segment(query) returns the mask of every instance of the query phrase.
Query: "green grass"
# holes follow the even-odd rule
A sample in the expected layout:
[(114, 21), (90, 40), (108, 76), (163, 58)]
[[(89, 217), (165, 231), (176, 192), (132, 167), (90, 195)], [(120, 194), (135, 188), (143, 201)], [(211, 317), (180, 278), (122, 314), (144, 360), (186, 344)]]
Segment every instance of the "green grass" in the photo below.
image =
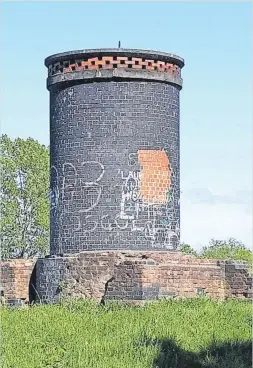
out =
[(2, 360), (2, 368), (125, 368), (205, 368), (251, 368), (251, 302), (230, 300), (225, 302), (219, 302), (203, 298), (193, 300), (169, 301), (154, 302), (143, 307), (131, 307), (120, 304), (109, 303), (104, 306), (99, 306), (92, 302), (83, 301), (69, 302), (51, 306), (42, 305), (18, 309), (10, 309), (2, 308), (1, 313), (1, 321), (3, 333)]

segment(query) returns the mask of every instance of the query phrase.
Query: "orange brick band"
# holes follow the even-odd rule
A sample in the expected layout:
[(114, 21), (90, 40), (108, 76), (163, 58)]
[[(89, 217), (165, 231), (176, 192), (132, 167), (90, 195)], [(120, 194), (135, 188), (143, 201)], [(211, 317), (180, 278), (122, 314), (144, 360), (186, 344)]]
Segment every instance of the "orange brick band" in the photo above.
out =
[(77, 71), (90, 70), (106, 69), (121, 68), (130, 68), (139, 70), (142, 69), (150, 71), (155, 71), (169, 73), (176, 76), (180, 77), (181, 73), (181, 68), (174, 64), (161, 61), (150, 60), (142, 58), (127, 57), (115, 56), (104, 56), (102, 57), (89, 58), (85, 60), (70, 60), (59, 62), (49, 65), (48, 71), (48, 75), (52, 76), (57, 74), (66, 73)]

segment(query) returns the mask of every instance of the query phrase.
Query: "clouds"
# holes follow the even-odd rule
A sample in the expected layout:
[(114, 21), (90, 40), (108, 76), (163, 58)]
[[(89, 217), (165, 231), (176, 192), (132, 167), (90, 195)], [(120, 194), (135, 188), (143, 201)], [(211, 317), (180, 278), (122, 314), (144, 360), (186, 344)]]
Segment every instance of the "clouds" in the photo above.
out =
[(184, 192), (184, 199), (188, 202), (194, 204), (211, 204), (215, 205), (220, 204), (231, 204), (245, 205), (248, 209), (248, 206), (252, 204), (252, 191), (248, 190), (242, 190), (236, 191), (230, 195), (226, 194), (217, 194), (212, 192), (207, 188), (193, 188)]
[(248, 247), (252, 246), (252, 190), (244, 190), (236, 191), (230, 194), (224, 193), (214, 193), (207, 188), (193, 188), (182, 192), (181, 197), (181, 240), (189, 243), (197, 249), (204, 245), (207, 245), (211, 238), (222, 239), (233, 237), (244, 242)]

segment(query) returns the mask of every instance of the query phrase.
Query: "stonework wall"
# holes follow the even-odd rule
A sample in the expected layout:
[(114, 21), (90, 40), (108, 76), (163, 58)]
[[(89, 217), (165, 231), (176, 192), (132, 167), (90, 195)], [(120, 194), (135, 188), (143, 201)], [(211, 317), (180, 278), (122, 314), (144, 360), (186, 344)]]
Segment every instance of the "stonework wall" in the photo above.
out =
[[(21, 300), (25, 302), (37, 300), (37, 302), (49, 303), (56, 302), (63, 298), (92, 298), (99, 302), (107, 300), (121, 300), (135, 302), (158, 299), (164, 297), (191, 297), (202, 295), (222, 300), (227, 297), (244, 298), (252, 298), (252, 280), (247, 271), (245, 265), (229, 262), (219, 262), (215, 260), (199, 259), (176, 252), (136, 252), (132, 251), (124, 252), (113, 251), (109, 252), (97, 251), (99, 252), (85, 252), (68, 256), (39, 259), (36, 264), (36, 276), (34, 272), (35, 260), (16, 260), (1, 262), (1, 289), (6, 300), (11, 304)], [(32, 278), (32, 290), (30, 279)]]
[(33, 271), (35, 266), (36, 260), (16, 259), (15, 260), (5, 261), (1, 261), (0, 264), (1, 271), (0, 284), (1, 293), (5, 300), (15, 303), (15, 301), (23, 300), (25, 302), (29, 302), (29, 285), (31, 277)]
[(225, 275), (226, 285), (226, 295), (231, 295), (235, 297), (241, 297), (252, 298), (253, 294), (252, 275), (251, 277), (245, 265), (234, 262), (225, 262), (223, 265)]
[[(229, 264), (221, 263), (216, 260), (198, 259), (175, 252), (136, 252), (132, 251), (124, 252), (101, 252), (84, 252), (77, 255), (44, 259), (39, 259), (37, 265), (37, 280), (36, 285), (41, 301), (46, 302), (58, 302), (61, 297), (82, 298), (90, 298), (100, 301), (109, 299), (130, 301), (147, 300), (154, 300), (163, 297), (192, 297), (203, 294), (210, 297), (222, 300), (227, 297), (248, 298), (251, 280), (244, 266), (232, 265), (229, 271)], [(240, 286), (237, 279), (241, 280)]]

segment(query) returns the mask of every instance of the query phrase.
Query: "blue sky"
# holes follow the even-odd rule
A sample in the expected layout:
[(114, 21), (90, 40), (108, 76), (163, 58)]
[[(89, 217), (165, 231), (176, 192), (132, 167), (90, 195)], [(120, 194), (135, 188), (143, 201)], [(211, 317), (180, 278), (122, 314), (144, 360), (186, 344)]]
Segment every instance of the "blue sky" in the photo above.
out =
[(181, 97), (181, 239), (198, 249), (212, 238), (234, 237), (251, 247), (252, 243), (252, 3), (234, 2), (206, 3), (160, 2), (119, 3), (111, 2), (48, 2), (2, 3), (1, 41), (2, 99), (2, 132), (13, 138), (18, 137), (26, 138), (30, 136), (44, 144), (49, 143), (49, 94), (46, 88), (46, 69), (43, 61), (49, 54), (78, 49), (116, 47), (120, 39), (122, 48), (135, 48), (150, 49), (174, 53), (184, 58), (186, 64), (182, 72), (184, 84)]

